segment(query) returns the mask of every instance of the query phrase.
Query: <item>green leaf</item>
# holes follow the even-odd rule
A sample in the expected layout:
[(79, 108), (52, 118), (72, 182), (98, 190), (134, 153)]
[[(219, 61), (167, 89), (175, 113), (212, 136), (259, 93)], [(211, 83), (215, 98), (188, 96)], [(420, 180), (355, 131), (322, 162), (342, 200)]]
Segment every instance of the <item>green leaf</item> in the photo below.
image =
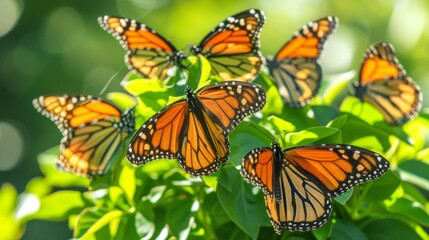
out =
[(10, 215), (14, 213), (17, 203), (17, 199), (18, 195), (17, 191), (13, 185), (8, 183), (4, 183), (1, 187), (0, 192), (0, 217)]
[(264, 146), (268, 146), (272, 140), (268, 137), (272, 135), (264, 128), (254, 124), (251, 124), (254, 126), (248, 126), (249, 122), (242, 122), (230, 135), (230, 142), (231, 148), (229, 161), (230, 161), (236, 166), (240, 166), (244, 155), (254, 148)]
[(331, 217), (326, 223), (319, 228), (313, 231), (312, 232), (314, 236), (315, 236), (317, 240), (324, 240), (329, 238), (332, 234), (334, 222), (333, 218)]
[(50, 186), (55, 187), (69, 187), (74, 186), (83, 187), (87, 188), (89, 185), (89, 181), (87, 178), (78, 176), (71, 173), (61, 171), (56, 169), (57, 160), (59, 153), (59, 147), (53, 147), (38, 155), (37, 159), (39, 164), (40, 169), (45, 176), (46, 181)]
[(125, 165), (121, 170), (119, 177), (119, 185), (122, 189), (130, 204), (133, 205), (133, 200), (136, 190), (136, 183), (135, 168), (132, 167), (128, 165)]
[(209, 176), (202, 176), (201, 178), (206, 185), (212, 189), (214, 190), (212, 191), (216, 191), (218, 182), (218, 176), (215, 176), (211, 175)]
[(116, 106), (124, 110), (127, 108), (137, 105), (135, 99), (131, 96), (127, 94), (120, 92), (113, 92), (107, 94), (107, 98), (111, 101), (115, 103), (115, 107)]
[(112, 205), (108, 206), (111, 208), (117, 208), (122, 210), (123, 211), (127, 211), (132, 207), (128, 201), (130, 201), (129, 200), (125, 194), (124, 190), (118, 186), (112, 186), (108, 188), (108, 199), (109, 197), (108, 203)]
[(348, 115), (346, 114), (344, 114), (336, 118), (329, 122), (326, 126), (328, 127), (340, 129), (342, 127), (343, 127), (346, 122)]
[(335, 198), (335, 200), (339, 202), (340, 204), (345, 205), (348, 200), (349, 200), (353, 193), (353, 189), (354, 188), (348, 190), (348, 191), (341, 195)]
[(416, 185), (426, 190), (427, 191), (429, 191), (429, 174), (428, 176), (429, 168), (429, 163), (427, 163), (422, 161), (414, 160), (410, 160), (400, 164), (397, 169), (397, 172), (402, 180), (407, 181)]
[(315, 143), (334, 143), (341, 142), (341, 131), (337, 129), (333, 128), (325, 127), (312, 127), (305, 130), (299, 132), (289, 133), (286, 136), (286, 141), (289, 147), (304, 145)]
[(231, 220), (226, 213), (219, 200), (218, 199), (217, 193), (213, 192), (206, 194), (202, 203), (202, 210), (210, 216), (208, 218), (206, 215), (205, 221), (208, 222), (210, 221), (214, 229), (218, 228), (222, 229), (225, 224), (233, 225), (235, 224), (232, 224)]
[(356, 145), (364, 148), (371, 149), (383, 149), (383, 152), (386, 152), (391, 146), (389, 139), (390, 135), (374, 126), (372, 126), (358, 118), (352, 115), (348, 115), (347, 119), (342, 128), (342, 136), (343, 142)]
[(136, 232), (140, 238), (144, 238), (145, 237), (149, 238), (153, 236), (155, 232), (155, 214), (153, 210), (153, 203), (147, 200), (144, 200), (139, 203), (138, 210), (136, 213), (135, 220), (135, 226)]
[[(17, 209), (17, 200), (18, 194), (14, 186), (8, 183), (3, 183), (0, 189), (0, 226), (2, 227), (1, 238), (4, 239), (20, 239), (22, 236), (22, 227), (19, 223), (21, 217), (19, 213), (19, 209)], [(20, 206), (24, 208), (29, 206)]]
[(45, 178), (39, 177), (37, 177), (32, 179), (27, 183), (26, 187), (25, 192), (29, 193), (34, 194), (39, 197), (41, 197), (45, 196), (51, 192), (52, 190), (52, 188), (48, 183)]
[(323, 79), (323, 83), (319, 92), (320, 98), (323, 99), (323, 105), (335, 105), (345, 98), (348, 92), (348, 86), (352, 78), (356, 75), (354, 70), (353, 71), (345, 72), (340, 74), (336, 76), (330, 76), (330, 80)]
[(201, 55), (202, 54), (198, 55), (197, 60), (194, 64), (192, 64), (189, 70), (189, 75), (187, 85), (193, 89), (195, 90), (201, 88), (208, 79), (210, 75), (211, 70), (211, 66), (207, 59), (203, 56)]
[(408, 219), (422, 225), (427, 226), (429, 225), (429, 211), (425, 209), (427, 207), (423, 205), (418, 202), (414, 201), (414, 200), (404, 197), (398, 199), (391, 205), (387, 208), (388, 211), (395, 214), (395, 215), (399, 217), (402, 216), (402, 219)]
[(328, 125), (329, 122), (338, 117), (339, 113), (338, 109), (330, 106), (323, 106), (317, 105), (319, 106), (311, 106), (311, 109), (314, 115), (314, 118), (322, 125)]
[[(137, 215), (138, 213), (134, 214), (128, 214), (120, 220), (118, 226), (117, 224), (117, 229), (116, 234), (115, 234), (113, 239), (115, 240), (130, 239), (141, 239), (137, 232), (138, 231), (136, 227), (141, 223), (136, 223), (138, 218)], [(109, 231), (113, 232), (112, 230)]]
[(143, 172), (144, 174), (155, 175), (158, 177), (164, 174), (174, 168), (181, 168), (179, 165), (177, 160), (163, 159), (158, 159), (156, 160), (148, 163), (136, 169), (136, 173), (138, 174), (138, 172)]
[(124, 89), (131, 94), (138, 97), (140, 107), (138, 109), (137, 113), (142, 116), (148, 118), (158, 111), (165, 107), (167, 103), (169, 98), (172, 94), (172, 90), (164, 87), (158, 80), (146, 80), (139, 79), (135, 80), (129, 81), (124, 84)]
[(418, 202), (423, 205), (426, 205), (428, 201), (427, 199), (420, 190), (416, 186), (402, 180), (400, 188), (403, 192), (404, 193), (400, 196), (406, 196), (406, 197)]
[(40, 209), (35, 213), (27, 217), (26, 216), (26, 220), (35, 219), (41, 220), (60, 221), (67, 219), (70, 215), (74, 214), (78, 214), (87, 204), (81, 193), (77, 191), (63, 190), (51, 194), (41, 198), (40, 201)]
[(393, 219), (379, 219), (381, 220), (376, 220), (365, 226), (362, 230), (366, 235), (368, 240), (382, 240), (401, 239), (414, 240), (418, 240), (422, 239), (416, 232), (414, 229), (407, 224), (401, 221)]
[(345, 239), (352, 240), (367, 240), (367, 238), (363, 232), (360, 229), (353, 225), (345, 222), (340, 219), (337, 219), (333, 226), (332, 237), (331, 235), (332, 240), (341, 240)]
[(362, 102), (357, 98), (353, 96), (348, 96), (350, 97), (345, 98), (341, 105), (340, 109), (342, 112), (346, 112), (356, 116), (360, 118), (366, 122), (370, 124), (373, 124), (377, 122), (383, 122), (384, 118), (382, 114), (372, 105), (368, 103), (364, 102)]
[(315, 126), (318, 126), (319, 124), (318, 120), (314, 118), (314, 114), (310, 106), (308, 105), (301, 108), (297, 108), (289, 107), (288, 105), (284, 105), (282, 113), (278, 116), (281, 118), (295, 126), (296, 130), (300, 130)]
[(385, 174), (378, 179), (370, 182), (366, 185), (369, 187), (365, 195), (365, 201), (372, 202), (379, 202), (389, 198), (396, 190), (400, 185), (401, 184), (401, 180), (391, 171), (387, 171)]
[(349, 129), (357, 132), (358, 133), (357, 137), (363, 134), (370, 134), (381, 138), (385, 138), (391, 135), (396, 136), (400, 140), (408, 144), (413, 145), (412, 141), (402, 128), (396, 127), (391, 126), (385, 122), (383, 117), (379, 111), (374, 107), (370, 104), (363, 102), (363, 103), (358, 99), (354, 97), (349, 97), (344, 100), (343, 104), (340, 109), (343, 112), (349, 113), (355, 116), (349, 116), (349, 121), (353, 119), (353, 120), (367, 123), (362, 125), (368, 125), (372, 126), (370, 130), (369, 129), (365, 129), (360, 126), (354, 126)]
[(261, 111), (265, 115), (269, 116), (273, 114), (281, 114), (284, 104), (282, 99), (276, 86), (273, 82), (270, 76), (267, 76), (265, 73), (261, 72), (257, 78), (253, 81), (253, 83), (261, 85), (261, 86), (265, 91), (267, 96), (266, 103), (264, 107)]
[(122, 211), (116, 210), (107, 211), (96, 208), (88, 208), (80, 214), (80, 216), (75, 220), (77, 220), (74, 231), (74, 238), (85, 239), (97, 239), (101, 237), (112, 239), (115, 236), (117, 231), (117, 227), (121, 219), (124, 215)]
[(184, 200), (176, 201), (170, 204), (167, 210), (166, 221), (173, 236), (177, 237), (179, 239), (188, 239), (191, 228), (195, 221), (194, 216), (199, 207), (199, 203), (196, 201), (192, 201), (192, 199), (186, 199)]
[(232, 221), (253, 239), (257, 238), (259, 231), (260, 225), (270, 225), (264, 204), (264, 201), (261, 194), (256, 195), (252, 193), (252, 186), (244, 182), (238, 171), (234, 168), (222, 168), (217, 191), (218, 198), (221, 204)]
[(273, 115), (267, 118), (268, 122), (270, 123), (276, 133), (279, 134), (288, 133), (296, 131), (296, 127), (291, 123), (285, 120), (280, 118)]

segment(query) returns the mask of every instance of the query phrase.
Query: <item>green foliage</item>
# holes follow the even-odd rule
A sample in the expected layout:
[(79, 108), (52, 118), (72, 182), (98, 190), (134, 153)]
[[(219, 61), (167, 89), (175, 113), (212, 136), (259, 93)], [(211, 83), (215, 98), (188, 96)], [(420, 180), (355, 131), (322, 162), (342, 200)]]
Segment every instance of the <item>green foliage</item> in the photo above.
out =
[[(54, 166), (58, 151), (57, 146), (39, 155), (39, 164), (44, 177), (35, 178), (28, 183), (25, 194), (35, 196), (39, 207), (17, 218), (13, 215), (22, 210), (22, 200), (12, 186), (5, 184), (0, 190), (0, 221), (7, 231), (2, 233), (17, 239), (24, 223), (31, 220), (63, 221), (68, 219), (75, 238), (88, 239), (151, 239), (173, 237), (179, 239), (238, 239), (276, 238), (266, 211), (262, 192), (243, 180), (238, 169), (245, 154), (255, 147), (266, 146), (276, 139), (283, 148), (315, 143), (344, 143), (357, 145), (380, 153), (392, 163), (392, 170), (379, 179), (359, 186), (335, 199), (334, 213), (328, 223), (316, 231), (304, 233), (283, 232), (283, 237), (294, 239), (406, 239), (429, 238), (425, 231), (429, 226), (429, 208), (427, 197), (429, 190), (429, 147), (423, 134), (428, 134), (429, 122), (426, 114), (401, 127), (392, 127), (386, 124), (376, 110), (352, 97), (348, 97), (341, 106), (323, 105), (331, 103), (341, 89), (335, 87), (322, 89), (321, 95), (308, 106), (301, 109), (293, 109), (283, 104), (276, 88), (265, 74), (254, 81), (266, 90), (268, 99), (265, 108), (259, 113), (248, 117), (230, 134), (231, 154), (227, 165), (211, 176), (199, 178), (191, 177), (174, 160), (157, 160), (140, 167), (133, 167), (124, 157), (127, 142), (119, 149), (107, 174), (89, 181), (84, 178), (57, 171)], [(166, 105), (180, 98), (184, 91), (184, 86), (180, 81), (164, 83), (155, 80), (141, 79), (135, 75), (130, 75), (122, 84), (127, 93), (110, 93), (108, 98), (123, 109), (136, 103), (136, 123), (137, 127)], [(195, 90), (215, 79), (209, 79), (210, 68), (205, 58), (189, 59), (191, 63), (188, 82)], [(67, 190), (71, 187), (78, 190)]]

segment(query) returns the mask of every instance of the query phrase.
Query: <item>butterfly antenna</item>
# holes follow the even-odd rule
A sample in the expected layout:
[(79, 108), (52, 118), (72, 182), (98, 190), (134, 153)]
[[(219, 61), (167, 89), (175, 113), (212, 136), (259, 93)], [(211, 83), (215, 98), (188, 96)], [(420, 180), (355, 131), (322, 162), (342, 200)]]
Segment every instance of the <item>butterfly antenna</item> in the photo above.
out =
[[(280, 138), (282, 134), (278, 134), (275, 140), (275, 142), (279, 143), (278, 142), (278, 141)], [(281, 131), (285, 134), (287, 132), (284, 130)]]
[[(264, 132), (253, 124), (254, 123), (247, 123), (247, 126), (250, 126), (254, 128), (261, 133), (266, 136), (273, 141), (274, 141), (278, 142), (273, 138), (273, 136), (268, 134), (265, 132)], [(278, 137), (277, 138), (278, 140)]]
[(107, 89), (108, 87), (116, 76), (121, 72), (124, 67), (123, 65), (121, 68), (121, 69), (111, 76), (103, 88), (100, 92), (99, 96), (100, 94), (100, 96), (104, 94), (104, 93)]

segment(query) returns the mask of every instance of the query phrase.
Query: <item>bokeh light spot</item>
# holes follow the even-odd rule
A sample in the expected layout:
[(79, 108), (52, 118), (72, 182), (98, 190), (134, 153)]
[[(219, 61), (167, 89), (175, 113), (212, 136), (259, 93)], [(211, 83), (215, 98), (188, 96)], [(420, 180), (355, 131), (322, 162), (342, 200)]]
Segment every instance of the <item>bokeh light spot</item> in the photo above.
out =
[(71, 50), (78, 44), (79, 44), (84, 37), (85, 25), (79, 13), (73, 9), (69, 7), (60, 8), (47, 17), (47, 20), (44, 27), (42, 35), (42, 43), (44, 47), (48, 52), (57, 53), (63, 53)]
[(415, 47), (421, 36), (425, 27), (427, 20), (424, 4), (420, 1), (399, 1), (395, 8), (390, 20), (388, 29), (389, 37), (392, 39), (396, 46), (396, 48), (402, 48), (404, 51), (411, 50)]
[(0, 171), (5, 171), (10, 170), (17, 165), (19, 161), (23, 151), (23, 141), (22, 136), (20, 132), (16, 127), (9, 123), (5, 122), (0, 122)]
[(12, 30), (14, 26), (15, 26), (19, 19), (22, 11), (22, 7), (18, 3), (18, 1), (14, 0), (4, 0), (0, 1), (0, 37), (4, 36), (5, 35)]

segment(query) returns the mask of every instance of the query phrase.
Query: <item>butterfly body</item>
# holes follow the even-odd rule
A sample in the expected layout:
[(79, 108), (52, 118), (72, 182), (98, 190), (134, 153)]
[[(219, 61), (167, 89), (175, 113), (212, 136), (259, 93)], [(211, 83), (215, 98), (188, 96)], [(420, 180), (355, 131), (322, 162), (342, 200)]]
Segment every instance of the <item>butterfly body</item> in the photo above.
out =
[(57, 125), (63, 136), (60, 146), (60, 156), (58, 157), (57, 166), (64, 170), (84, 176), (91, 177), (98, 175), (104, 174), (110, 161), (120, 144), (130, 135), (134, 132), (134, 109), (130, 108), (122, 112), (114, 106), (100, 99), (90, 96), (74, 95), (76, 96), (64, 95), (60, 96), (44, 96), (34, 99), (33, 104), (37, 110), (50, 119)]
[(195, 176), (208, 175), (217, 170), (220, 165), (225, 165), (229, 155), (229, 146), (228, 133), (233, 130), (244, 117), (259, 110), (264, 106), (266, 97), (262, 89), (255, 85), (243, 82), (228, 81), (206, 86), (195, 93), (189, 88), (185, 89), (186, 98), (170, 105), (160, 111), (144, 123), (132, 139), (127, 152), (127, 158), (131, 163), (141, 165), (158, 158), (177, 159), (180, 165), (189, 173)]
[(319, 90), (322, 76), (322, 70), (319, 64), (319, 59), (323, 50), (326, 40), (336, 29), (338, 25), (338, 18), (330, 16), (306, 24), (298, 31), (294, 35), (278, 52), (274, 58), (266, 57), (267, 66), (271, 76), (272, 76), (285, 103), (292, 107), (302, 107), (312, 100), (315, 95)]
[(422, 96), (420, 88), (407, 74), (405, 70), (397, 59), (392, 45), (385, 42), (379, 42), (370, 46), (365, 53), (360, 74), (359, 81), (353, 83), (354, 95), (362, 101), (368, 102), (375, 106), (383, 115), (387, 122), (392, 125), (401, 125), (415, 117), (421, 108), (422, 104)]
[(298, 147), (282, 150), (278, 144), (274, 142), (270, 148), (265, 147), (253, 149), (243, 159), (241, 173), (245, 180), (261, 188), (264, 193), (268, 214), (276, 232), (280, 234), (283, 229), (294, 231), (310, 231), (318, 228), (328, 220), (332, 210), (332, 198), (340, 195), (356, 185), (379, 177), (387, 171), (389, 167), (388, 161), (376, 153), (350, 145), (327, 145), (323, 144)]

